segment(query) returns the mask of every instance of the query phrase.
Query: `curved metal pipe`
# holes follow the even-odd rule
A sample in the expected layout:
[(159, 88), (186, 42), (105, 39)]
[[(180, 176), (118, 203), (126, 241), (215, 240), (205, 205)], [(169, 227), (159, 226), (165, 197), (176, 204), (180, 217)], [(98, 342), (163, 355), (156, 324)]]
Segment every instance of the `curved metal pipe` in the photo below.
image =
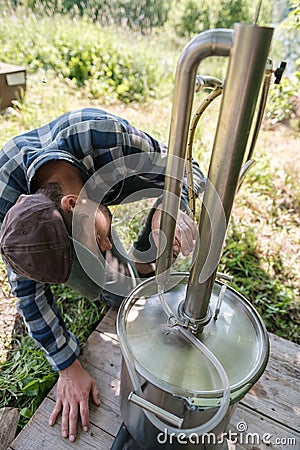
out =
[(175, 232), (176, 220), (178, 212), (184, 172), (187, 141), (192, 108), (197, 68), (201, 61), (209, 56), (228, 56), (232, 45), (232, 30), (221, 29), (205, 31), (190, 41), (183, 51), (179, 59), (176, 72), (172, 112), (169, 139), (169, 147), (168, 158), (166, 166), (165, 188), (160, 229), (167, 238), (165, 243), (164, 239), (159, 239), (156, 275), (157, 282), (159, 286), (165, 286), (169, 277), (171, 264), (173, 259), (173, 243)]

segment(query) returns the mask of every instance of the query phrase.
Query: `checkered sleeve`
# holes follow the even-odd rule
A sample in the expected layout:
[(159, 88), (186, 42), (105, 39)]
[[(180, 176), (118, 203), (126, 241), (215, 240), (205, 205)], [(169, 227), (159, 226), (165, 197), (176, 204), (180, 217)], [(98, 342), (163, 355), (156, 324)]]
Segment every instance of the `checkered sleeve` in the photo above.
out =
[(80, 348), (78, 340), (66, 327), (53, 296), (49, 285), (44, 283), (39, 283), (19, 275), (7, 268), (9, 282), (13, 293), (17, 298), (17, 309), (23, 318), (30, 335), (43, 350), (49, 363), (54, 371), (60, 371), (70, 366), (79, 355)]
[[(140, 175), (138, 180), (135, 184), (135, 190), (146, 188), (152, 186), (160, 189), (162, 194), (164, 186), (167, 151), (167, 147), (148, 134), (138, 129), (127, 123), (128, 145), (125, 144), (123, 152), (130, 157), (129, 165), (136, 168)], [(206, 179), (197, 162), (193, 159), (192, 164), (192, 168), (195, 196), (197, 197), (205, 191)], [(186, 173), (185, 173), (182, 185), (181, 202), (181, 209), (187, 212), (189, 211), (188, 202), (188, 185)], [(126, 158), (124, 162), (128, 164)], [(128, 186), (128, 183), (123, 186)], [(131, 190), (134, 191), (133, 187)]]

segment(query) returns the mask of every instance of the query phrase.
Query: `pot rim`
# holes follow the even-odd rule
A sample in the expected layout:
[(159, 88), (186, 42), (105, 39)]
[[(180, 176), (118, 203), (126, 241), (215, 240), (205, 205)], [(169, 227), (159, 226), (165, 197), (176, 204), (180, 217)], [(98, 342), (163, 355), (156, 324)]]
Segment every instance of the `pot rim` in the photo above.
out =
[[(264, 324), (261, 318), (253, 306), (244, 296), (234, 289), (227, 285), (227, 289), (242, 301), (251, 314), (257, 335), (257, 341), (260, 342), (260, 353), (257, 357), (255, 366), (252, 369), (243, 379), (230, 385), (231, 394), (234, 394), (235, 401), (239, 400), (240, 396), (244, 396), (258, 380), (264, 371), (268, 361), (269, 355), (269, 343), (268, 334)], [(221, 398), (223, 394), (223, 389), (202, 390), (179, 387), (156, 376), (140, 363), (137, 359), (133, 353), (135, 369), (138, 374), (158, 388), (175, 396), (184, 397), (188, 396), (208, 398)], [(121, 305), (117, 317), (117, 333), (119, 339), (126, 339), (127, 345), (131, 350), (130, 345), (126, 337), (126, 320), (131, 308), (136, 302), (139, 297), (138, 294), (142, 292), (147, 286), (153, 283), (155, 277), (145, 280), (133, 289)], [(189, 274), (181, 272), (175, 272), (171, 274), (169, 290), (185, 282)], [(216, 279), (214, 285), (219, 287), (225, 284)]]

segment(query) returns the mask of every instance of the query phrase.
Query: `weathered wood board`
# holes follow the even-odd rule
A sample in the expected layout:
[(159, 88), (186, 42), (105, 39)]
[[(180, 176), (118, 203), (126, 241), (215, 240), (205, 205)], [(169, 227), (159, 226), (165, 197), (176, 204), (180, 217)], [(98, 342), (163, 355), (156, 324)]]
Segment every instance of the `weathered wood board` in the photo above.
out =
[[(232, 440), (226, 444), (229, 450), (295, 450), (300, 448), (300, 413), (299, 409), (300, 401), (299, 387), (297, 383), (299, 379), (299, 368), (300, 350), (299, 346), (270, 334), (271, 350), (270, 358), (266, 371), (258, 382), (244, 398), (235, 410), (228, 428), (228, 436)], [(54, 450), (77, 449), (86, 450), (90, 449), (109, 450), (122, 422), (122, 418), (119, 409), (119, 397), (121, 354), (115, 329), (115, 323), (116, 313), (111, 309), (86, 342), (80, 358), (83, 365), (97, 381), (101, 393), (102, 403), (100, 407), (92, 406), (90, 415), (91, 425), (90, 431), (86, 433), (79, 429), (78, 436), (76, 442), (72, 443), (60, 437), (60, 419), (54, 427), (48, 427), (48, 418), (55, 402), (55, 387), (49, 394), (26, 427), (17, 437), (11, 445), (9, 450)]]
[(14, 439), (16, 432), (18, 424), (20, 414), (17, 408), (5, 407), (0, 409), (0, 450), (6, 450), (9, 445)]

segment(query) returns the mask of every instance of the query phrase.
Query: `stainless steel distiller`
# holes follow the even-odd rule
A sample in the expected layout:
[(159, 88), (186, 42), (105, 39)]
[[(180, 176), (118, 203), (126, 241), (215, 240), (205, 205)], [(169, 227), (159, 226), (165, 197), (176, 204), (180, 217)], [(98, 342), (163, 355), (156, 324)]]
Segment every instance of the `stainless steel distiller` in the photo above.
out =
[[(159, 241), (156, 265), (156, 276), (141, 283), (122, 303), (117, 317), (117, 330), (123, 357), (121, 379), (121, 411), (124, 422), (132, 436), (140, 446), (146, 449), (164, 448), (169, 449), (215, 448), (230, 420), (234, 408), (261, 376), (267, 364), (269, 351), (268, 337), (263, 322), (249, 301), (229, 286), (225, 275), (217, 272), (234, 197), (252, 160), (249, 156), (256, 139), (263, 112), (272, 70), (269, 54), (273, 29), (254, 25), (235, 24), (234, 30), (219, 29), (203, 32), (190, 41), (180, 56), (176, 74), (161, 222), (161, 235), (165, 237)], [(172, 272), (173, 243), (181, 193), (182, 181), (186, 174), (189, 181), (189, 204), (194, 214), (194, 194), (190, 147), (197, 120), (191, 121), (194, 92), (201, 84), (211, 90), (210, 101), (222, 92), (222, 100), (198, 225), (198, 239), (189, 273)], [(198, 66), (205, 57), (216, 56), (229, 57), (227, 73), (224, 84), (214, 78), (197, 75)], [(207, 107), (202, 105), (201, 113)]]

